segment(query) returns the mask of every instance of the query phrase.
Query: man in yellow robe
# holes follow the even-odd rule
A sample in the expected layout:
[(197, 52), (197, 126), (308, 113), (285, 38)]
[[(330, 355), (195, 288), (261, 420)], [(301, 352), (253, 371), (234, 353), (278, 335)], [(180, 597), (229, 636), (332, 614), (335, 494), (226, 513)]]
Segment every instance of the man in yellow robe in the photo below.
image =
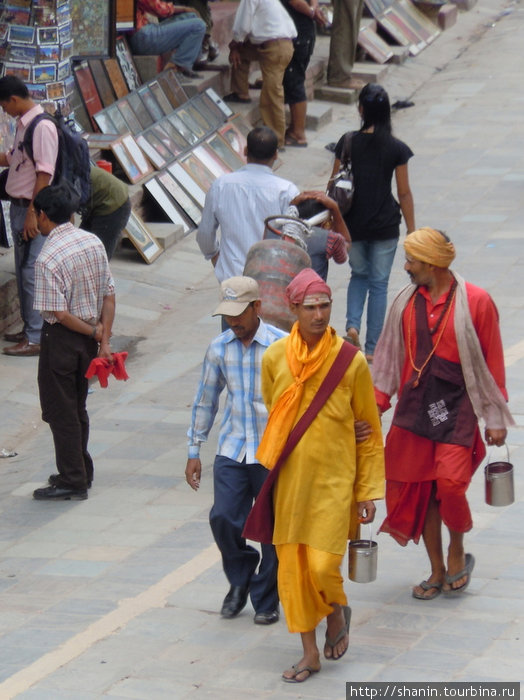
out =
[[(282, 467), (274, 489), (275, 525), (273, 539), (279, 560), (278, 587), (289, 630), (301, 633), (304, 656), (281, 676), (285, 682), (302, 682), (320, 670), (320, 656), (316, 641), (316, 628), (323, 617), (328, 618), (324, 655), (329, 660), (339, 660), (348, 648), (351, 610), (347, 604), (340, 568), (350, 534), (356, 535), (357, 521), (368, 523), (374, 519), (375, 507), (373, 501), (384, 497), (384, 462), (381, 429), (368, 365), (362, 353), (357, 352), (343, 376)], [(274, 466), (292, 428), (310, 404), (344, 342), (329, 325), (331, 309), (331, 289), (312, 269), (301, 270), (285, 291), (297, 320), (289, 336), (277, 341), (266, 350), (262, 363), (262, 394), (270, 413), (266, 430), (257, 453), (257, 459), (269, 469)], [(355, 437), (355, 421), (366, 421), (371, 428), (367, 437), (358, 443)]]

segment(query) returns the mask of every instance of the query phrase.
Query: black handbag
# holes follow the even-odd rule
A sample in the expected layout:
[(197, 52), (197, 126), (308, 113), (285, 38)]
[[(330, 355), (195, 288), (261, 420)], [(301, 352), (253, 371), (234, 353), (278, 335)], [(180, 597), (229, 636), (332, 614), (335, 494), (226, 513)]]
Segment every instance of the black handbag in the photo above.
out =
[(347, 214), (351, 207), (354, 194), (354, 183), (351, 160), (351, 145), (353, 132), (347, 132), (344, 137), (340, 161), (340, 167), (338, 173), (329, 180), (327, 191), (327, 195), (337, 202), (342, 215)]

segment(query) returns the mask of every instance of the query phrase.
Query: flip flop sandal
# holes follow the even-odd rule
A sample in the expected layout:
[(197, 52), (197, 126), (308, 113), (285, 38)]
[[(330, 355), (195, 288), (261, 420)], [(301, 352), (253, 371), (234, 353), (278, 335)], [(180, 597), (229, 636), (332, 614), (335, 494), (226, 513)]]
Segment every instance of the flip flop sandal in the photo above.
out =
[[(350, 622), (351, 618), (351, 608), (348, 606), (342, 606), (342, 608), (345, 620), (345, 625), (339, 632), (334, 640), (331, 640), (328, 635), (326, 630), (325, 645), (331, 648), (332, 652), (339, 642), (347, 635), (349, 635)], [(324, 655), (327, 660), (337, 661), (342, 658), (347, 651), (349, 645), (340, 655), (336, 657), (332, 656), (326, 657), (324, 651)]]
[(424, 580), (419, 583), (419, 585), (424, 591), (428, 591), (432, 589), (436, 589), (434, 593), (428, 596), (421, 595), (415, 592), (415, 590), (412, 591), (412, 597), (421, 600), (427, 601), (432, 600), (442, 593), (442, 589), (443, 583), (431, 583), (426, 580)]
[(300, 141), (293, 136), (287, 134), (285, 138), (285, 146), (304, 148), (308, 147), (308, 145), (307, 141)]
[(450, 576), (451, 575), (446, 574), (445, 579), (445, 584), (451, 584), (463, 577), (467, 576), (466, 582), (458, 588), (452, 588), (443, 590), (443, 593), (448, 596), (455, 596), (464, 592), (469, 586), (471, 579), (471, 574), (475, 565), (475, 557), (471, 554), (467, 553), (465, 556), (465, 566), (462, 570), (455, 574)]
[[(304, 682), (310, 678), (313, 674), (318, 673), (320, 669), (315, 669), (307, 665), (299, 668), (297, 665), (292, 665), (292, 668), (295, 674), (291, 677), (287, 677), (282, 674), (282, 681), (289, 683), (300, 683)], [(297, 676), (307, 671), (308, 672), (307, 676), (301, 680), (297, 679)]]

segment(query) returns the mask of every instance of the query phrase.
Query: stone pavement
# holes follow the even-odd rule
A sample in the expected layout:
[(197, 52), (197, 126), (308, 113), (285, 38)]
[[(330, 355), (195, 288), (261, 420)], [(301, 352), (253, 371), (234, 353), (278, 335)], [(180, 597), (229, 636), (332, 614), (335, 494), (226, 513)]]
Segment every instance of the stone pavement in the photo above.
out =
[[(281, 683), (280, 672), (300, 658), (298, 637), (288, 634), (284, 622), (267, 628), (253, 626), (251, 605), (235, 620), (222, 620), (218, 613), (227, 586), (207, 522), (212, 497), (211, 468), (216, 429), (203, 453), (205, 467), (201, 490), (194, 494), (184, 482), (186, 428), (203, 352), (219, 325), (209, 314), (216, 302), (216, 283), (191, 234), (147, 268), (132, 251), (121, 251), (112, 264), (118, 284), (116, 333), (118, 345), (131, 346), (128, 382), (113, 382), (106, 391), (95, 386), (89, 400), (92, 428), (91, 449), (96, 461), (96, 479), (87, 501), (55, 504), (32, 501), (31, 493), (54, 470), (49, 430), (40, 422), (35, 382), (36, 359), (0, 357), (1, 448), (17, 450), (18, 457), (1, 460), (0, 531), (0, 696), (43, 700), (109, 698), (171, 699), (176, 698), (344, 698), (346, 681), (520, 681), (522, 677), (524, 542), (522, 527), (524, 485), (521, 468), (516, 470), (516, 503), (507, 508), (485, 506), (481, 469), (469, 490), (476, 525), (466, 541), (478, 560), (469, 590), (460, 598), (419, 602), (410, 597), (410, 587), (428, 574), (423, 547), (401, 548), (384, 535), (379, 537), (379, 571), (376, 583), (347, 585), (353, 615), (350, 648), (341, 663), (324, 663), (322, 672), (300, 687)], [(490, 291), (498, 304), (505, 343), (510, 404), (518, 424), (509, 434), (510, 458), (517, 468), (524, 458), (523, 305), (519, 281), (524, 273), (524, 198), (523, 58), (524, 14), (519, 3), (483, 0), (433, 45), (403, 65), (391, 67), (384, 82), (392, 99), (413, 99), (415, 106), (394, 115), (394, 131), (415, 150), (409, 169), (419, 223), (446, 229), (459, 249), (455, 269)], [(309, 149), (285, 150), (279, 172), (305, 187), (324, 187), (332, 157), (323, 147), (358, 122), (356, 108), (334, 105), (334, 123), (309, 135)], [(335, 293), (334, 326), (343, 331), (347, 267), (333, 267), (329, 277)], [(405, 282), (400, 250), (390, 284), (392, 293)]]

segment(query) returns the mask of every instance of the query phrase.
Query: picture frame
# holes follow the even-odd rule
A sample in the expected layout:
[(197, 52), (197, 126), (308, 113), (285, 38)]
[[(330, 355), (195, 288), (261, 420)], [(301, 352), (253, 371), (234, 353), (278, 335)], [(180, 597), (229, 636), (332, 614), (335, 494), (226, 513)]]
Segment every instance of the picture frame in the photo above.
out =
[(176, 76), (176, 72), (170, 69), (168, 69), (160, 73), (156, 78), (172, 105), (174, 109), (185, 103), (189, 99), (187, 94), (178, 80)]
[(122, 114), (118, 108), (118, 104), (113, 104), (102, 112), (107, 115), (114, 125), (116, 129), (116, 133), (124, 134), (128, 132), (129, 128)]
[(55, 81), (57, 82), (46, 83), (46, 98), (49, 100), (56, 100), (65, 99), (65, 87), (63, 81)]
[(148, 84), (151, 91), (157, 101), (165, 116), (169, 114), (173, 111), (173, 107), (170, 102), (161, 86), (160, 85), (157, 80), (153, 80)]
[(245, 164), (247, 161), (246, 156), (247, 140), (243, 133), (238, 129), (236, 124), (232, 121), (229, 121), (217, 130), (217, 131), (226, 141), (232, 149), (242, 160)]
[(165, 115), (148, 85), (147, 84), (138, 88), (137, 92), (149, 114), (154, 122), (157, 122), (162, 119)]
[(229, 167), (232, 172), (240, 168), (245, 164), (245, 160), (235, 151), (229, 143), (220, 133), (216, 132), (204, 142), (216, 155), (219, 158)]
[(99, 112), (94, 115), (94, 119), (98, 127), (103, 135), (108, 134), (112, 135), (120, 133), (112, 120), (106, 110), (104, 110)]
[(136, 134), (142, 131), (142, 127), (130, 105), (128, 101), (128, 97), (120, 99), (116, 104), (121, 114), (128, 126), (128, 130), (132, 133)]
[(145, 129), (153, 124), (154, 120), (142, 100), (137, 90), (130, 92), (126, 99), (133, 110), (134, 113), (141, 125), (141, 130)]
[(167, 116), (167, 119), (172, 125), (182, 136), (190, 145), (197, 144), (199, 140), (197, 135), (185, 124), (175, 112)]
[(106, 150), (111, 148), (111, 144), (115, 141), (119, 140), (120, 135), (116, 134), (91, 132), (86, 135), (89, 148), (93, 149)]
[(33, 44), (35, 40), (35, 28), (32, 26), (10, 24), (9, 29), (9, 42), (13, 43), (14, 42), (18, 43)]
[(58, 31), (59, 43), (65, 43), (73, 39), (73, 27), (71, 19), (69, 21), (63, 24), (58, 25)]
[(190, 145), (187, 141), (182, 135), (173, 125), (166, 117), (158, 122), (158, 126), (160, 126), (167, 134), (171, 140), (177, 147), (178, 151), (177, 155), (190, 149)]
[(116, 30), (120, 32), (134, 29), (135, 15), (135, 0), (116, 0), (116, 7), (115, 18)]
[(156, 151), (160, 153), (166, 162), (170, 162), (175, 158), (174, 146), (167, 134), (159, 125), (155, 124), (143, 134), (149, 142), (155, 149)]
[(204, 144), (200, 144), (195, 146), (192, 152), (215, 177), (217, 178), (223, 175), (231, 173), (232, 169), (228, 166), (210, 149)]
[(156, 150), (153, 145), (149, 143), (149, 142), (143, 134), (141, 134), (136, 139), (137, 143), (141, 149), (149, 159), (153, 166), (158, 170), (160, 170), (166, 166), (167, 164), (166, 160)]
[(154, 201), (158, 204), (169, 220), (173, 223), (181, 226), (183, 230), (184, 234), (190, 231), (191, 227), (188, 221), (179, 210), (173, 200), (157, 180), (155, 176), (144, 184), (144, 189), (149, 192)]
[(206, 193), (189, 173), (181, 166), (179, 162), (176, 162), (167, 167), (168, 171), (199, 207), (203, 209), (205, 203)]
[(16, 44), (12, 43), (8, 45), (8, 57), (11, 61), (34, 64), (37, 59), (37, 53), (38, 47), (33, 45), (25, 44)]
[(13, 25), (28, 25), (30, 18), (30, 7), (18, 7), (14, 5), (7, 5), (0, 7), (0, 21)]
[(116, 38), (115, 47), (116, 57), (129, 91), (133, 91), (139, 87), (141, 83), (138, 73), (125, 37), (120, 36)]
[(48, 44), (46, 45), (38, 46), (38, 56), (39, 62), (58, 62), (61, 56), (60, 47), (58, 44)]
[(58, 27), (37, 27), (37, 41), (38, 45), (44, 45), (51, 44), (58, 45), (59, 41), (58, 32)]
[(71, 58), (73, 53), (73, 40), (61, 44), (60, 49), (60, 60), (66, 60)]
[(37, 6), (33, 8), (33, 21), (34, 25), (39, 26), (50, 26), (58, 24), (55, 10), (54, 6), (47, 5), (43, 6)]
[(190, 153), (182, 157), (179, 161), (182, 166), (191, 176), (203, 190), (207, 193), (216, 177), (196, 156), (192, 151)]
[(113, 104), (116, 100), (116, 96), (103, 64), (102, 59), (96, 58), (98, 59), (89, 59), (88, 62), (96, 87), (104, 107), (107, 107)]
[(202, 210), (185, 191), (182, 187), (167, 170), (158, 174), (157, 179), (193, 223), (196, 228), (201, 220)]
[(31, 98), (36, 101), (42, 101), (47, 99), (46, 87), (45, 83), (40, 84), (32, 83), (26, 83), (26, 86), (29, 92)]
[(73, 71), (76, 83), (86, 110), (93, 124), (96, 129), (97, 124), (93, 116), (104, 108), (99, 95), (90, 69), (87, 61), (83, 61), (73, 67)]
[(393, 57), (393, 52), (390, 46), (369, 26), (362, 26), (358, 35), (358, 45), (375, 61), (380, 64), (384, 64)]
[(126, 96), (129, 92), (128, 88), (118, 62), (116, 58), (103, 59), (104, 67), (116, 96), (119, 99)]
[(38, 64), (33, 66), (33, 83), (44, 83), (57, 81), (56, 80), (57, 67), (56, 64)]
[(236, 113), (228, 119), (228, 123), (234, 125), (237, 129), (244, 137), (246, 140), (248, 135), (253, 128), (251, 124), (247, 122), (243, 115), (240, 113)]
[(207, 135), (208, 131), (199, 121), (195, 119), (193, 114), (191, 114), (187, 103), (176, 109), (175, 114), (196, 137), (198, 142), (201, 140)]
[(233, 111), (231, 109), (218, 95), (213, 88), (208, 88), (204, 91), (210, 98), (218, 107), (222, 111), (226, 118), (228, 118), (233, 115)]
[(221, 113), (214, 111), (209, 105), (205, 95), (199, 94), (191, 98), (191, 102), (196, 109), (201, 113), (206, 121), (210, 126), (212, 131), (225, 122), (225, 116)]
[(141, 171), (122, 141), (121, 137), (112, 143), (110, 147), (112, 152), (122, 169), (125, 175), (133, 185), (143, 178)]
[(144, 155), (142, 151), (137, 144), (134, 138), (131, 134), (127, 134), (122, 137), (122, 142), (138, 167), (143, 177), (149, 175), (154, 171), (150, 163)]
[(9, 62), (5, 62), (3, 65), (4, 71), (3, 75), (13, 75), (17, 77), (24, 82), (45, 82), (43, 81), (36, 81), (31, 79), (33, 74), (32, 71), (33, 66), (30, 64), (13, 63)]
[(156, 260), (164, 251), (158, 242), (139, 215), (135, 212), (131, 211), (130, 216), (126, 225), (124, 231), (129, 239), (135, 247), (146, 263), (150, 264)]
[(69, 60), (60, 61), (57, 65), (57, 80), (65, 80), (70, 75), (71, 65)]

